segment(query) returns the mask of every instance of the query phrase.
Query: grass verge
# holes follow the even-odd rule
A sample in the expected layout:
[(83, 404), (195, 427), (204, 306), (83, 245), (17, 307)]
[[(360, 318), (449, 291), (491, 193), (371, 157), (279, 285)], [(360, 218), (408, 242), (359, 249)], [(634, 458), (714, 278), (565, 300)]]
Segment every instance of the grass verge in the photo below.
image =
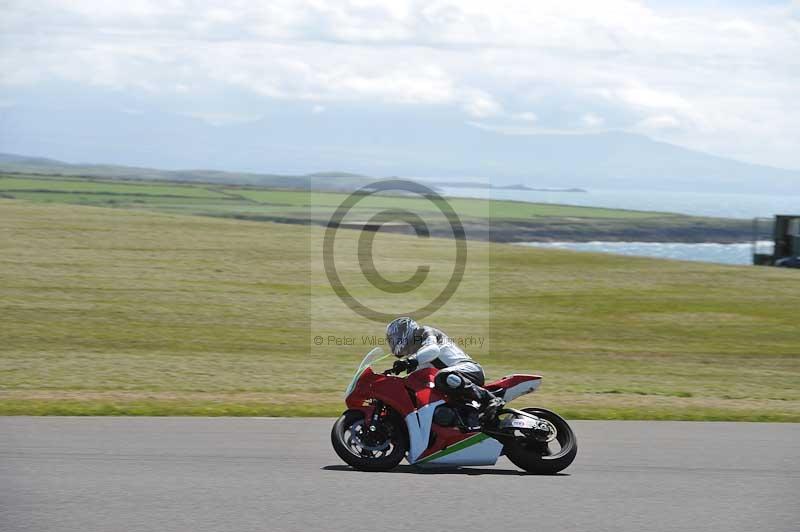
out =
[[(382, 326), (353, 314), (331, 290), (319, 257), (324, 232), (318, 228), (103, 208), (0, 199), (0, 414), (249, 415), (336, 415), (343, 407), (341, 393), (370, 341), (383, 335)], [(794, 310), (800, 297), (800, 279), (795, 271), (632, 258), (524, 248), (470, 241), (464, 280), (448, 303), (425, 320), (462, 340), (492, 378), (511, 373), (540, 373), (545, 379), (541, 391), (520, 400), (519, 405), (540, 404), (575, 418), (634, 419), (704, 419), (800, 421), (800, 342)], [(451, 241), (378, 234), (375, 243), (376, 268), (391, 279), (404, 279), (422, 260), (432, 269), (427, 281), (411, 294), (391, 295), (371, 289), (356, 258), (359, 232), (342, 230), (336, 244), (340, 277), (356, 296), (376, 308), (404, 314), (439, 293), (452, 268)]]

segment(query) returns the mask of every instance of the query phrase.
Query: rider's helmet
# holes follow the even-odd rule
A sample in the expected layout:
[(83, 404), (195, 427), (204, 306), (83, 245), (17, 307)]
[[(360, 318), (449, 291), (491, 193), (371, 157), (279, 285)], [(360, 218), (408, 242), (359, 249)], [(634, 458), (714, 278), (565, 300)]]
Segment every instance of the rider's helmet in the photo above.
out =
[(414, 320), (408, 317), (400, 317), (389, 323), (386, 330), (386, 338), (391, 351), (396, 357), (400, 358), (409, 354), (409, 350), (414, 343), (414, 335), (421, 328)]

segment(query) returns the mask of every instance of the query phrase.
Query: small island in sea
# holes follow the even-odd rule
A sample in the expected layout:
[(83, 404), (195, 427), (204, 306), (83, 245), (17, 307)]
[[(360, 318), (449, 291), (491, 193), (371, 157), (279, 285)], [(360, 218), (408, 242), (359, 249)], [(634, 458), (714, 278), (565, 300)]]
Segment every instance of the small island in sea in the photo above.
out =
[(527, 191), (550, 192), (585, 193), (589, 192), (583, 188), (571, 187), (562, 188), (558, 187), (531, 187), (523, 184), (497, 185), (489, 183), (481, 182), (453, 181), (455, 182), (438, 182), (432, 183), (438, 187), (463, 188), (494, 189), (499, 190), (522, 190)]

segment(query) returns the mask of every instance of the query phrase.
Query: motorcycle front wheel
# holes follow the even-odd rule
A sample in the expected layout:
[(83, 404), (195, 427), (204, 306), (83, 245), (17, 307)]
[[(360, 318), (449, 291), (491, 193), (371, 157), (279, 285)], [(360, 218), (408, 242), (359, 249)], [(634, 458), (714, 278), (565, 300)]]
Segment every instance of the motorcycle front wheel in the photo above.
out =
[(547, 436), (531, 432), (527, 433), (519, 431), (513, 440), (505, 444), (505, 453), (511, 462), (525, 471), (536, 474), (553, 475), (567, 468), (573, 461), (577, 454), (577, 441), (574, 433), (565, 420), (555, 413), (548, 410), (537, 408), (524, 408), (523, 411), (534, 415), (547, 422), (551, 428), (551, 434)]
[(347, 410), (335, 423), (331, 432), (331, 441), (336, 454), (346, 463), (356, 469), (364, 471), (387, 471), (396, 467), (405, 456), (408, 445), (405, 433), (399, 425), (398, 416), (387, 416), (383, 418), (374, 431), (370, 430), (364, 419), (364, 413), (358, 410)]

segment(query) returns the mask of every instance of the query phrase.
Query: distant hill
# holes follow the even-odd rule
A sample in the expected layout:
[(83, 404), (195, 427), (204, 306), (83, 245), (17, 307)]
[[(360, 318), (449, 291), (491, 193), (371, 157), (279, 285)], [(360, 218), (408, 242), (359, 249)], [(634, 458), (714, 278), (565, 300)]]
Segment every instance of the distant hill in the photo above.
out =
[(531, 191), (554, 192), (587, 193), (587, 190), (575, 187), (564, 188), (554, 187), (549, 187), (541, 188), (533, 187), (522, 184), (499, 185), (478, 181), (430, 181), (431, 184), (442, 187), (455, 188), (469, 188), (486, 189), (509, 190)]
[(217, 171), (213, 170), (164, 170), (117, 165), (95, 164), (73, 164), (48, 158), (0, 153), (0, 171), (5, 172), (122, 179), (177, 181), (212, 183), (231, 185), (251, 185), (281, 188), (348, 191), (373, 182), (375, 178), (345, 172), (327, 171), (304, 175), (288, 175)]
[(39, 157), (34, 157), (4, 153), (0, 153), (0, 163), (7, 165), (12, 165), (17, 164), (27, 166), (36, 166), (49, 167), (62, 165), (66, 164), (54, 159)]
[(352, 173), (335, 171), (325, 171), (321, 172), (317, 172), (306, 174), (306, 177), (318, 177), (341, 178), (366, 178), (367, 176)]
[[(331, 106), (321, 113), (310, 113), (306, 104), (284, 102), (250, 122), (213, 125), (194, 117), (148, 108), (130, 114), (113, 107), (110, 95), (103, 105), (101, 96), (49, 108), (28, 104), (0, 108), (0, 151), (36, 155), (70, 161), (103, 161), (135, 167), (138, 174), (146, 174), (142, 168), (207, 168), (223, 171), (215, 173), (181, 170), (176, 173), (186, 179), (234, 179), (261, 184), (305, 174), (328, 185), (331, 179), (358, 179), (360, 175), (426, 177), (436, 181), (479, 181), (499, 186), (518, 184), (533, 188), (614, 188), (675, 191), (794, 194), (800, 189), (800, 171), (746, 163), (650, 139), (642, 135), (618, 131), (583, 134), (510, 134), (498, 132), (500, 125), (466, 123), (461, 113), (439, 107), (356, 110), (346, 106)], [(316, 175), (320, 168), (344, 169), (348, 172), (331, 171)], [(107, 171), (109, 167), (89, 167), (89, 171)]]

